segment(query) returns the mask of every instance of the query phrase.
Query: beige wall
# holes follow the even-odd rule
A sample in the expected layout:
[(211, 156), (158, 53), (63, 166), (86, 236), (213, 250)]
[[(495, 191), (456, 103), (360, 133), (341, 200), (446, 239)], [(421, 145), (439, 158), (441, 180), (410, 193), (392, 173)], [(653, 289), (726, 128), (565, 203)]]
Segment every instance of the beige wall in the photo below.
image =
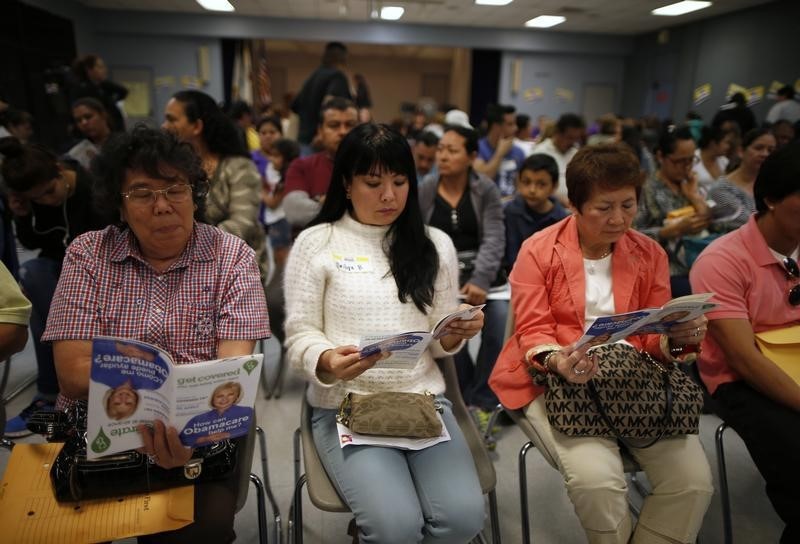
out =
[[(470, 66), (462, 61), (469, 54), (454, 55), (461, 61), (456, 63), (453, 59), (425, 59), (381, 53), (381, 46), (375, 46), (375, 55), (350, 54), (348, 58), (348, 69), (351, 74), (360, 73), (364, 75), (368, 83), (373, 104), (373, 116), (376, 121), (388, 122), (401, 115), (400, 108), (402, 102), (417, 102), (421, 97), (423, 75), (436, 75), (448, 78), (450, 92), (449, 101), (464, 109), (468, 106), (469, 96)], [(320, 52), (280, 51), (271, 51), (268, 42), (267, 49), (268, 65), (273, 74), (273, 99), (280, 103), (283, 91), (298, 92), (306, 78), (320, 64)], [(458, 74), (453, 78), (453, 66), (458, 66)], [(458, 83), (454, 93), (453, 86)]]

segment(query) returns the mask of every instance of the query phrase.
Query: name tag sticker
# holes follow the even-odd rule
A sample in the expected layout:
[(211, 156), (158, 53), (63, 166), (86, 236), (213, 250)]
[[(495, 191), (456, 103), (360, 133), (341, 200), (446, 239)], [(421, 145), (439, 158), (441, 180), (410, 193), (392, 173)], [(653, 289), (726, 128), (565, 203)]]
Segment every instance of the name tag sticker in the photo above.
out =
[(346, 272), (359, 273), (372, 272), (372, 265), (368, 256), (352, 256), (333, 253), (333, 258), (336, 264), (337, 269)]

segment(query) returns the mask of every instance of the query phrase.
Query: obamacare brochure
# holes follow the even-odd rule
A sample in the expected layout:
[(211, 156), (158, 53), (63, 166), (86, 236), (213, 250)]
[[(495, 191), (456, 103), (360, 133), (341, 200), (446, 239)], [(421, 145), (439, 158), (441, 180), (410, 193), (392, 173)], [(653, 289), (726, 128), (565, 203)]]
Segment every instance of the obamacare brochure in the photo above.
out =
[(87, 442), (87, 458), (92, 459), (143, 446), (137, 427), (141, 424), (150, 425), (157, 419), (179, 430), (181, 443), (190, 447), (202, 446), (247, 434), (251, 424), (262, 364), (263, 354), (241, 356), (190, 364), (176, 365), (168, 353), (149, 343), (115, 337), (98, 337), (93, 340), (91, 373), (88, 403)]
[(444, 335), (444, 329), (452, 322), (459, 319), (469, 320), (486, 305), (482, 304), (453, 312), (441, 318), (430, 332), (415, 331), (389, 334), (369, 334), (361, 337), (359, 343), (359, 350), (362, 357), (367, 357), (380, 352), (384, 356), (375, 364), (375, 368), (394, 369), (409, 369), (414, 367), (432, 340), (437, 340)]

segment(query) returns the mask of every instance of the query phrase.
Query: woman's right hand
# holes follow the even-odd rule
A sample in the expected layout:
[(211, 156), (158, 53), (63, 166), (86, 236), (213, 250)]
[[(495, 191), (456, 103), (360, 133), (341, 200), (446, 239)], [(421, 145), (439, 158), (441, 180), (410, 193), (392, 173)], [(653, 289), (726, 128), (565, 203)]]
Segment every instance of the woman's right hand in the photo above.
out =
[(596, 356), (588, 356), (587, 352), (590, 346), (583, 346), (575, 350), (571, 344), (552, 354), (546, 364), (550, 371), (558, 373), (566, 380), (571, 383), (582, 384), (587, 382), (597, 374), (599, 368)]
[(359, 349), (353, 345), (347, 345), (327, 350), (321, 354), (318, 361), (317, 370), (325, 372), (335, 377), (336, 379), (346, 381), (351, 380), (357, 377), (374, 366), (376, 362), (384, 356), (383, 352), (379, 352), (364, 358), (361, 357)]

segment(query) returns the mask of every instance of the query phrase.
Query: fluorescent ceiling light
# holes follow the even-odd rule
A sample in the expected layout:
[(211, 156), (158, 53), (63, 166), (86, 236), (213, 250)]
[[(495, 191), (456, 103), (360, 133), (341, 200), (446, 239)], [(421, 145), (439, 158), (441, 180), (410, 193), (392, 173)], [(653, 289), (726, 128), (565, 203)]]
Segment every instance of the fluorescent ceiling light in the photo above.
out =
[(509, 4), (514, 0), (475, 0), (476, 5), (499, 6), (504, 6)]
[(404, 12), (404, 8), (397, 6), (385, 6), (381, 8), (380, 14), (380, 18), (386, 20), (397, 20), (401, 18)]
[(710, 1), (685, 0), (679, 2), (658, 8), (651, 11), (652, 15), (667, 16), (677, 16), (709, 7), (713, 3)]
[(562, 23), (567, 19), (563, 16), (541, 15), (526, 22), (525, 25), (527, 27), (544, 28), (548, 28)]
[(234, 11), (234, 6), (230, 4), (229, 0), (196, 0), (198, 4), (206, 10), (231, 12)]

